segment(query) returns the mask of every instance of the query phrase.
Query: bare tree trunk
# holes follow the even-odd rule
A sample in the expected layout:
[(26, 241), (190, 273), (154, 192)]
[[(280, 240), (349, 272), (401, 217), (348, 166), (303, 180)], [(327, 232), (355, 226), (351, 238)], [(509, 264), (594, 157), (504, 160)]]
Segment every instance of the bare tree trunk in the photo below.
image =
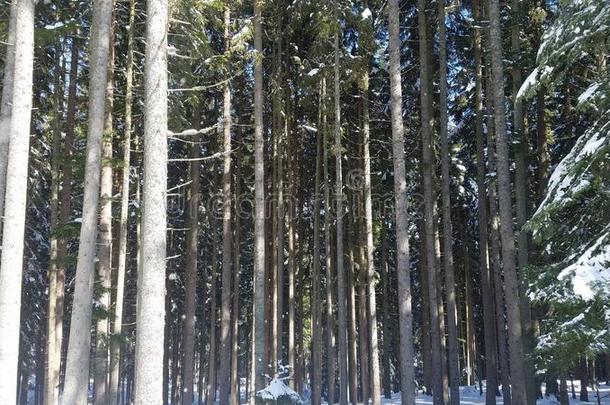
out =
[[(127, 42), (127, 55), (125, 99), (125, 113), (123, 149), (123, 162), (122, 173), (120, 227), (119, 232), (119, 251), (117, 267), (117, 276), (116, 299), (114, 313), (113, 334), (120, 336), (122, 332), (125, 283), (125, 278), (127, 262), (127, 244), (129, 212), (130, 177), (131, 165), (130, 160), (131, 150), (133, 87), (134, 51), (134, 31), (136, 4), (135, 0), (130, 0), (129, 13), (129, 24)], [(119, 385), (121, 374), (121, 345), (115, 338), (111, 346), (110, 363), (109, 404), (118, 404)]]
[(231, 339), (232, 343), (231, 358), (231, 386), (230, 401), (231, 405), (238, 405), (240, 400), (240, 389), (238, 367), (239, 331), (238, 327), (239, 323), (240, 275), (241, 277), (241, 179), (241, 153), (239, 149), (235, 161), (235, 184), (234, 203), (235, 207), (234, 228), (234, 243), (233, 248), (234, 252), (233, 261), (234, 267), (232, 295), (232, 322)]
[[(330, 197), (330, 190), (331, 184), (328, 167), (329, 163), (328, 138), (328, 128), (325, 107), (322, 118), (323, 142), (323, 162), (324, 190), (325, 247), (326, 287), (326, 318), (327, 340), (326, 373), (327, 371), (327, 402), (332, 405), (334, 401), (335, 373), (335, 345), (334, 328), (333, 305), (333, 296), (332, 287), (333, 285), (331, 251), (331, 215), (332, 209)], [(322, 91), (324, 95), (326, 85), (325, 78), (322, 78)]]
[[(8, 161), (11, 119), (12, 115), (12, 103), (14, 80), (15, 47), (17, 16), (17, 0), (11, 0), (10, 11), (7, 42), (5, 59), (2, 94), (0, 102), (0, 219), (3, 218), (4, 210), (4, 198), (6, 191), (6, 176)], [(0, 239), (2, 236), (2, 227), (3, 221), (0, 220)]]
[[(190, 187), (186, 215), (186, 222), (187, 232), (186, 236), (185, 297), (185, 322), (183, 332), (183, 376), (184, 388), (182, 394), (182, 405), (192, 405), (193, 391), (193, 384), (196, 312), (197, 291), (198, 255), (199, 223), (199, 208), (201, 196), (201, 184), (200, 173), (201, 169), (200, 154), (200, 135), (196, 135), (192, 140), (189, 151), (190, 165)], [(201, 125), (201, 106), (198, 101), (194, 101), (192, 107), (192, 124), (195, 130), (199, 130)]]
[(210, 292), (211, 296), (210, 300), (209, 341), (208, 366), (207, 393), (206, 404), (214, 404), (216, 398), (217, 382), (217, 347), (216, 343), (217, 303), (218, 288), (217, 276), (218, 271), (217, 267), (218, 261), (218, 254), (217, 233), (215, 221), (212, 218), (214, 214), (210, 212), (210, 226), (212, 234), (212, 255)]
[[(352, 404), (358, 404), (357, 354), (356, 339), (356, 308), (354, 284), (354, 272), (355, 268), (354, 247), (354, 240), (353, 217), (355, 214), (353, 210), (350, 210), (351, 217), (347, 218), (346, 230), (347, 236), (347, 257), (348, 261), (346, 274), (347, 278), (347, 301), (348, 323), (348, 334), (347, 338), (348, 342), (349, 395), (349, 399)], [(352, 208), (354, 206), (353, 199), (349, 203)]]
[(527, 403), (524, 359), (523, 352), (521, 316), (519, 294), (519, 286), (515, 258), (515, 252), (514, 231), (512, 219), (512, 201), (509, 164), (509, 157), (505, 113), (504, 79), (499, 0), (490, 0), (489, 5), (490, 35), (490, 44), (492, 67), (492, 97), (494, 108), (494, 118), (496, 137), (497, 170), (502, 251), (506, 300), (511, 379), (512, 385), (512, 397), (515, 403), (520, 404)]
[(336, 255), (337, 261), (336, 265), (337, 279), (338, 335), (339, 390), (340, 396), (340, 405), (347, 405), (348, 399), (348, 373), (347, 342), (346, 285), (344, 263), (343, 234), (343, 190), (341, 138), (341, 107), (340, 103), (339, 42), (339, 33), (335, 33), (334, 44), (334, 111), (335, 115), (334, 132), (335, 173), (336, 179), (335, 189), (336, 209)]
[[(224, 153), (223, 162), (223, 211), (222, 274), (221, 309), (220, 357), (219, 378), (221, 382), (219, 393), (220, 405), (229, 405), (231, 389), (230, 381), (231, 361), (231, 294), (232, 271), (231, 261), (232, 257), (231, 203), (231, 95), (230, 82), (225, 82), (223, 92), (223, 149)], [(224, 10), (224, 30), (225, 52), (229, 52), (231, 34), (230, 29), (230, 10), (227, 5)]]
[(391, 364), (390, 360), (391, 344), (391, 337), (392, 333), (390, 328), (389, 305), (390, 307), (389, 298), (390, 291), (389, 280), (388, 249), (389, 249), (388, 238), (388, 225), (385, 217), (381, 217), (381, 229), (382, 235), (380, 275), (382, 286), (382, 313), (383, 341), (382, 367), (383, 371), (383, 376), (382, 380), (384, 397), (387, 399), (391, 399)]
[(448, 363), (450, 394), (450, 404), (459, 405), (460, 401), (459, 385), (460, 381), (459, 348), (458, 342), (454, 260), (453, 259), (453, 240), (451, 215), (450, 162), (448, 132), (447, 79), (447, 45), (445, 13), (445, 0), (440, 0), (438, 4), (439, 34), (439, 73), (440, 127), (442, 190), (443, 250), (445, 278), (445, 289), (447, 305), (447, 319)]
[(50, 233), (49, 250), (48, 287), (47, 324), (45, 367), (44, 400), (46, 404), (57, 404), (57, 390), (55, 374), (55, 366), (58, 362), (57, 358), (61, 356), (61, 351), (57, 352), (56, 335), (57, 296), (58, 244), (57, 231), (59, 227), (59, 185), (61, 146), (61, 123), (63, 119), (63, 97), (64, 93), (61, 80), (64, 75), (61, 68), (60, 57), (62, 51), (61, 44), (56, 51), (56, 78), (55, 85), (57, 89), (56, 94), (56, 104), (57, 114), (55, 118), (52, 144), (51, 169), (51, 189), (50, 212)]
[(357, 217), (355, 225), (358, 229), (358, 240), (357, 244), (358, 252), (358, 261), (360, 270), (358, 278), (359, 312), (359, 335), (361, 390), (361, 399), (363, 403), (368, 403), (370, 396), (370, 368), (368, 338), (369, 329), (368, 324), (367, 297), (367, 283), (366, 285), (368, 267), (366, 261), (367, 261), (366, 252), (366, 243), (365, 226), (362, 213), (363, 207), (359, 203), (357, 207), (359, 211)]
[[(481, 28), (475, 28), (474, 35), (475, 79), (475, 125), (477, 157), (478, 220), (479, 254), (479, 267), (481, 275), (481, 289), (483, 312), (483, 329), (485, 344), (485, 369), (487, 385), (486, 396), (486, 404), (495, 405), (498, 381), (497, 372), (497, 354), (496, 333), (494, 320), (493, 299), (493, 292), (490, 280), (488, 249), (488, 227), (486, 181), (485, 146), (483, 136), (483, 119), (485, 112), (483, 105), (482, 40)], [(480, 26), (482, 19), (482, 8), (479, 0), (473, 0), (473, 8), (476, 25)]]
[(370, 359), (370, 366), (371, 396), (373, 405), (379, 405), (381, 401), (381, 395), (377, 322), (377, 311), (375, 285), (373, 226), (371, 174), (370, 151), (369, 98), (368, 99), (369, 84), (368, 63), (363, 75), (363, 153), (364, 175), (364, 208), (365, 226), (367, 265), (367, 276), (366, 280), (368, 293), (368, 316)]
[(322, 144), (326, 133), (322, 123), (325, 121), (325, 83), (323, 79), (320, 85), (318, 115), (318, 130), (316, 134), (316, 165), (314, 189), (314, 205), (313, 212), (314, 218), (313, 251), (312, 282), (312, 333), (311, 400), (311, 405), (321, 405), (322, 377), (322, 308), (320, 263), (321, 259), (320, 238), (320, 218), (321, 198), (320, 193), (322, 162)]
[[(433, 400), (435, 405), (444, 404), (443, 393), (442, 339), (441, 335), (438, 300), (437, 261), (435, 255), (434, 183), (433, 179), (434, 167), (434, 159), (432, 151), (432, 139), (433, 135), (432, 120), (432, 101), (430, 92), (429, 63), (427, 38), (426, 0), (418, 0), (418, 14), (420, 61), (420, 89), (422, 131), (422, 156), (423, 178), (424, 212), (424, 231), (426, 243), (426, 258), (428, 270), (428, 274), (431, 340), (432, 348)], [(397, 229), (401, 228), (397, 223)]]
[[(402, 119), (402, 96), (400, 60), (400, 9), (398, 0), (390, 0), (388, 4), (389, 25), (390, 79), (392, 137), (392, 150), (394, 173), (394, 188), (396, 220), (397, 265), (400, 341), (401, 401), (402, 405), (413, 405), (415, 401), (415, 379), (413, 361), (414, 352), (413, 347), (413, 321), (409, 263), (408, 206), (406, 184), (406, 172), (404, 152), (404, 125)], [(419, 0), (420, 14), (419, 12), (420, 52), (422, 51), (422, 42), (425, 42), (425, 16), (423, 12), (424, 0)], [(424, 104), (424, 100), (429, 103), (427, 89), (422, 92), (422, 110), (429, 114), (429, 106)], [(426, 77), (422, 75), (422, 83), (426, 83)], [(429, 126), (423, 131), (429, 134), (430, 130)], [(421, 72), (425, 71), (426, 67), (422, 65)], [(435, 389), (435, 395), (440, 392)]]
[[(114, 25), (110, 35), (110, 54), (108, 64), (104, 132), (102, 143), (102, 162), (100, 186), (100, 206), (99, 227), (98, 260), (97, 270), (98, 276), (98, 282), (101, 287), (99, 302), (108, 315), (110, 310), (112, 267), (112, 209), (113, 187), (113, 170), (112, 166), (113, 152), (113, 125), (114, 73)], [(96, 343), (94, 369), (94, 403), (102, 405), (108, 402), (107, 380), (108, 374), (108, 346), (109, 318), (107, 314), (97, 319), (96, 328)]]
[(147, 14), (145, 89), (144, 162), (143, 203), (142, 230), (142, 266), (138, 286), (136, 350), (135, 355), (135, 405), (156, 405), (162, 403), (162, 394), (163, 354), (164, 350), (163, 333), (165, 318), (164, 299), (165, 295), (166, 259), (166, 230), (167, 226), (166, 211), (167, 165), (167, 44), (168, 2), (164, 0), (149, 0), (147, 4)]
[(262, 33), (261, 0), (254, 0), (254, 41), (256, 53), (254, 65), (255, 93), (254, 98), (254, 112), (255, 142), (254, 149), (255, 171), (255, 227), (254, 232), (255, 236), (254, 259), (254, 292), (253, 309), (254, 335), (253, 339), (254, 345), (254, 358), (255, 362), (254, 389), (259, 390), (264, 388), (265, 363), (264, 361), (266, 344), (265, 339), (265, 230), (264, 164), (263, 151), (264, 147), (263, 128), (263, 71), (262, 58), (263, 60)]
[(101, 152), (105, 120), (105, 106), (108, 66), (110, 51), (110, 38), (112, 23), (112, 1), (94, 1), (90, 44), (91, 48), (90, 61), (89, 108), (89, 123), (88, 127), (82, 221), (81, 225), (73, 304), (70, 326), (70, 334), (66, 365), (65, 384), (61, 403), (66, 405), (86, 403), (89, 375), (90, 332), (92, 309), (94, 266), (96, 252), (98, 204), (100, 193)]
[(297, 192), (298, 170), (296, 157), (298, 152), (297, 140), (291, 133), (294, 116), (294, 112), (291, 107), (291, 99), (290, 92), (287, 92), (286, 100), (287, 112), (285, 119), (285, 135), (287, 142), (287, 158), (290, 164), (290, 168), (289, 175), (291, 180), (289, 187), (287, 220), (288, 230), (288, 278), (287, 282), (288, 288), (288, 301), (287, 305), (288, 315), (288, 337), (287, 341), (288, 365), (293, 369), (293, 376), (290, 380), (291, 388), (297, 389), (297, 379), (299, 372), (297, 364), (297, 355), (295, 325), (295, 307), (296, 303), (295, 296), (295, 279), (298, 274), (297, 255), (298, 234), (297, 225), (297, 203), (298, 201)]

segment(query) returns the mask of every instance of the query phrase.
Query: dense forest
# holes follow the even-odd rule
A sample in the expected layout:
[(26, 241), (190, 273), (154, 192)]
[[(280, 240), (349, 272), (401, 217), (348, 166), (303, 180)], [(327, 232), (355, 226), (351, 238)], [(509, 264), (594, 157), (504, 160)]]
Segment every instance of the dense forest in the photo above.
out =
[(70, 405), (327, 404), (459, 405), (610, 404), (610, 0), (0, 0), (0, 255), (0, 404)]

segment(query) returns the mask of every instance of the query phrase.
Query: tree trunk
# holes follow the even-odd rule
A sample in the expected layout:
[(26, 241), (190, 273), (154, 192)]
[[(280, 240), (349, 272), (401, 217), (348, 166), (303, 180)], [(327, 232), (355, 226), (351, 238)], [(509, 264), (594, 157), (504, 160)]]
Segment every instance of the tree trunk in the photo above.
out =
[(449, 370), (450, 404), (459, 405), (460, 401), (459, 387), (460, 383), (459, 347), (458, 342), (455, 282), (455, 273), (453, 255), (453, 246), (452, 223), (451, 219), (450, 158), (448, 132), (447, 80), (447, 43), (445, 19), (445, 0), (438, 1), (439, 37), (439, 73), (440, 103), (439, 107), (440, 113), (440, 128), (442, 187), (443, 248), (445, 279), (445, 287), (447, 306), (448, 372)]
[(218, 253), (217, 234), (215, 221), (212, 219), (213, 213), (210, 214), (210, 226), (212, 234), (212, 259), (210, 281), (210, 292), (211, 296), (210, 300), (209, 341), (208, 366), (207, 393), (206, 404), (214, 404), (216, 399), (217, 381), (217, 346), (216, 342), (217, 304), (218, 287), (217, 276)]
[(356, 206), (359, 210), (355, 226), (358, 228), (358, 239), (357, 246), (358, 250), (359, 276), (358, 285), (359, 307), (359, 338), (360, 360), (361, 390), (361, 399), (363, 403), (368, 403), (370, 396), (370, 372), (369, 349), (368, 344), (369, 340), (368, 336), (369, 330), (368, 323), (367, 298), (366, 284), (368, 267), (366, 263), (366, 243), (365, 226), (363, 216), (361, 203)]
[(313, 212), (314, 218), (312, 284), (312, 346), (311, 385), (312, 389), (311, 400), (312, 405), (321, 405), (322, 375), (322, 310), (320, 262), (321, 257), (320, 240), (320, 205), (321, 207), (320, 195), (322, 156), (322, 144), (326, 133), (323, 127), (326, 112), (324, 107), (325, 97), (325, 85), (323, 79), (320, 85), (318, 117), (319, 123), (316, 135), (316, 166), (314, 190), (314, 205)]
[(143, 205), (142, 226), (142, 266), (138, 286), (136, 351), (135, 356), (135, 405), (154, 405), (162, 403), (162, 395), (163, 354), (164, 350), (163, 333), (165, 318), (164, 306), (166, 267), (166, 230), (167, 226), (166, 211), (167, 165), (167, 42), (168, 2), (163, 0), (150, 0), (147, 4), (147, 18), (145, 88), (144, 159)]
[(364, 207), (367, 265), (367, 276), (366, 281), (368, 293), (368, 331), (370, 354), (370, 366), (371, 396), (373, 405), (379, 405), (381, 401), (381, 395), (377, 322), (377, 308), (376, 303), (374, 259), (373, 224), (371, 175), (370, 150), (369, 99), (368, 95), (369, 89), (369, 82), (368, 65), (364, 68), (363, 81), (363, 150), (364, 178)]
[(64, 75), (61, 68), (60, 55), (62, 48), (58, 46), (56, 52), (56, 62), (55, 67), (57, 71), (55, 85), (58, 90), (56, 94), (56, 101), (57, 114), (55, 118), (51, 154), (51, 179), (50, 222), (49, 261), (48, 276), (48, 298), (47, 315), (46, 356), (44, 361), (45, 367), (45, 379), (44, 384), (45, 390), (44, 399), (46, 404), (57, 404), (57, 383), (55, 364), (58, 364), (61, 351), (57, 352), (56, 335), (57, 275), (58, 266), (57, 261), (58, 240), (57, 233), (59, 225), (59, 186), (61, 143), (61, 123), (63, 119), (63, 90), (61, 79)]
[(294, 118), (294, 112), (291, 107), (291, 98), (289, 90), (286, 97), (287, 113), (285, 119), (285, 135), (287, 142), (287, 158), (290, 164), (290, 170), (289, 174), (290, 178), (287, 219), (288, 230), (288, 278), (287, 282), (288, 290), (288, 301), (287, 305), (288, 315), (288, 326), (287, 330), (288, 334), (287, 344), (288, 364), (293, 370), (293, 376), (290, 380), (291, 387), (296, 390), (298, 373), (295, 327), (295, 278), (298, 272), (297, 257), (298, 229), (297, 231), (297, 205), (298, 201), (296, 184), (298, 179), (298, 173), (296, 157), (298, 152), (297, 142), (297, 138), (292, 136), (292, 121)]
[(390, 292), (389, 279), (388, 250), (389, 249), (388, 240), (388, 225), (384, 216), (382, 217), (381, 227), (382, 237), (380, 274), (382, 286), (382, 309), (383, 345), (382, 364), (383, 376), (382, 380), (384, 397), (391, 400), (391, 363), (390, 359), (391, 347), (391, 336), (392, 334), (390, 326), (389, 307), (389, 296)]
[[(479, 266), (481, 281), (481, 289), (483, 313), (483, 330), (485, 345), (485, 375), (487, 383), (486, 398), (486, 405), (495, 405), (496, 401), (495, 395), (497, 390), (498, 379), (497, 374), (497, 349), (493, 305), (493, 292), (490, 280), (488, 249), (488, 227), (486, 181), (485, 146), (483, 136), (483, 120), (485, 112), (483, 107), (483, 103), (482, 42), (481, 28), (474, 28), (475, 84), (475, 124), (477, 160), (478, 218), (479, 256)], [(482, 19), (482, 8), (479, 0), (473, 0), (474, 17), (476, 25), (480, 26)]]
[[(423, 193), (424, 197), (424, 225), (428, 271), (431, 340), (432, 348), (433, 388), (432, 390), (434, 405), (444, 404), (443, 393), (443, 380), (442, 341), (440, 323), (438, 299), (437, 260), (435, 256), (435, 226), (434, 203), (434, 157), (432, 151), (433, 134), (432, 121), (432, 101), (430, 92), (429, 63), (427, 38), (426, 0), (418, 0), (418, 14), (420, 61), (420, 69), (422, 140)], [(397, 223), (397, 229), (402, 228)]]
[(536, 108), (536, 125), (537, 145), (538, 167), (538, 187), (537, 204), (541, 203), (547, 194), (547, 185), (549, 177), (550, 159), (546, 129), (545, 110), (545, 100), (546, 90), (543, 86), (537, 93)]
[(109, 317), (111, 294), (110, 294), (112, 274), (112, 209), (113, 187), (113, 127), (114, 77), (114, 25), (110, 34), (110, 54), (108, 64), (104, 132), (102, 143), (102, 162), (100, 186), (100, 205), (98, 250), (97, 281), (101, 287), (101, 293), (99, 300), (101, 307), (106, 313), (97, 320), (96, 327), (96, 342), (94, 371), (94, 403), (102, 405), (108, 402), (107, 380), (108, 372), (108, 349)]
[(241, 153), (239, 149), (235, 161), (235, 172), (234, 215), (234, 241), (233, 248), (234, 252), (233, 261), (234, 269), (232, 294), (232, 313), (231, 340), (232, 344), (231, 357), (231, 386), (230, 401), (231, 405), (239, 405), (240, 397), (240, 389), (238, 368), (239, 338), (239, 313), (241, 262), (241, 190)]
[[(231, 95), (230, 82), (226, 81), (224, 85), (223, 94), (223, 188), (223, 208), (222, 275), (221, 308), (220, 358), (219, 377), (220, 383), (219, 397), (220, 405), (229, 405), (231, 389), (230, 381), (231, 373), (231, 304), (232, 290), (231, 286), (232, 280), (231, 266), (232, 252), (231, 247), (232, 243), (231, 214), (231, 124)], [(230, 10), (227, 5), (224, 10), (224, 30), (225, 52), (229, 52), (231, 34), (230, 29)]]
[[(183, 375), (184, 389), (182, 393), (182, 405), (191, 405), (193, 396), (193, 384), (196, 312), (197, 293), (198, 253), (199, 225), (199, 208), (201, 196), (201, 182), (200, 175), (201, 169), (200, 154), (200, 135), (196, 135), (193, 139), (189, 149), (190, 167), (190, 184), (189, 197), (186, 212), (186, 255), (185, 278), (185, 320), (183, 332)], [(196, 99), (192, 106), (192, 124), (195, 130), (199, 130), (201, 126), (201, 105)]]
[(340, 84), (339, 33), (335, 33), (334, 42), (334, 111), (335, 115), (334, 132), (335, 175), (336, 177), (335, 191), (336, 209), (336, 241), (337, 304), (338, 312), (338, 343), (339, 383), (340, 405), (347, 405), (348, 399), (348, 370), (347, 347), (347, 336), (346, 285), (344, 263), (343, 234), (343, 188), (342, 165), (341, 118), (340, 89)]
[(582, 357), (579, 362), (580, 386), (580, 392), (579, 397), (580, 401), (585, 402), (589, 402), (588, 394), (589, 374), (587, 362), (587, 357)]
[(512, 389), (512, 398), (516, 404), (527, 404), (526, 391), (526, 383), (523, 350), (521, 316), (519, 294), (519, 286), (515, 258), (515, 251), (514, 232), (512, 220), (512, 203), (506, 123), (505, 117), (503, 57), (502, 52), (499, 0), (490, 0), (489, 7), (490, 33), (490, 43), (492, 67), (492, 97), (494, 108), (494, 118), (496, 137), (497, 170), (501, 235), (507, 314), (509, 348)]
[[(354, 284), (354, 272), (355, 268), (354, 247), (354, 234), (353, 219), (354, 211), (350, 210), (351, 215), (347, 217), (346, 230), (347, 254), (346, 256), (348, 260), (346, 273), (347, 283), (347, 301), (348, 323), (348, 334), (347, 338), (348, 342), (349, 396), (350, 403), (356, 405), (358, 402), (358, 381), (357, 366), (356, 327), (356, 308)], [(350, 207), (354, 207), (353, 198), (349, 200)]]
[[(10, 11), (4, 68), (3, 85), (0, 103), (0, 217), (2, 217), (4, 212), (4, 198), (6, 191), (6, 176), (8, 160), (10, 132), (11, 119), (12, 115), (12, 103), (14, 80), (15, 46), (15, 41), (17, 18), (17, 0), (12, 0), (10, 6)], [(2, 236), (2, 229), (3, 221), (0, 221), (0, 239)]]
[[(396, 220), (397, 266), (400, 338), (400, 346), (401, 396), (401, 404), (406, 405), (413, 405), (415, 401), (415, 379), (413, 361), (414, 352), (413, 347), (413, 321), (409, 261), (408, 202), (407, 198), (404, 138), (404, 127), (402, 119), (402, 98), (400, 58), (400, 9), (398, 0), (390, 0), (388, 4), (389, 22), (390, 80), (392, 138), (392, 150), (394, 174), (394, 188)], [(425, 41), (425, 15), (420, 11), (419, 15), (420, 33), (420, 53), (422, 49), (421, 43)], [(425, 110), (428, 118), (430, 113), (427, 89), (422, 92), (422, 110)], [(424, 0), (419, 0), (419, 10), (424, 10)], [(427, 76), (426, 68), (422, 66), (421, 72)], [(426, 76), (422, 76), (422, 83), (427, 81)], [(429, 134), (429, 127), (423, 131)]]
[(254, 78), (255, 82), (254, 101), (254, 127), (255, 192), (255, 216), (254, 237), (255, 241), (254, 254), (254, 275), (253, 286), (254, 290), (253, 311), (254, 333), (254, 356), (255, 364), (254, 387), (256, 391), (264, 388), (265, 381), (264, 376), (266, 367), (264, 362), (266, 345), (265, 338), (265, 232), (264, 159), (263, 152), (264, 148), (263, 127), (263, 59), (261, 15), (261, 0), (254, 0), (254, 41), (256, 53), (254, 64)]
[[(331, 251), (331, 215), (332, 209), (330, 197), (330, 190), (331, 184), (328, 167), (329, 163), (328, 138), (328, 127), (326, 117), (326, 109), (324, 109), (323, 118), (323, 158), (324, 192), (325, 246), (326, 287), (326, 318), (327, 340), (326, 373), (327, 371), (327, 402), (332, 405), (334, 401), (335, 373), (335, 348), (332, 285), (333, 287)], [(325, 92), (325, 77), (322, 81), (323, 94)]]
[[(131, 165), (130, 161), (131, 151), (132, 117), (133, 90), (134, 58), (134, 30), (136, 6), (136, 0), (130, 0), (129, 13), (129, 24), (127, 42), (127, 62), (125, 78), (126, 82), (125, 95), (125, 113), (123, 151), (120, 222), (119, 237), (119, 251), (117, 267), (117, 276), (116, 299), (114, 312), (113, 335), (122, 336), (122, 329), (125, 285), (125, 278), (127, 262), (127, 244), (129, 213), (130, 176)], [(111, 346), (110, 365), (109, 404), (117, 404), (119, 400), (119, 385), (121, 374), (121, 345), (115, 338)]]
[(105, 119), (105, 105), (113, 4), (109, 1), (96, 1), (93, 6), (93, 16), (91, 33), (90, 72), (89, 77), (94, 78), (89, 85), (89, 122), (88, 127), (82, 221), (81, 225), (73, 304), (70, 326), (70, 334), (66, 365), (64, 390), (61, 402), (66, 405), (86, 403), (89, 375), (90, 334), (92, 310), (94, 267), (96, 253), (98, 208), (100, 189), (101, 153)]

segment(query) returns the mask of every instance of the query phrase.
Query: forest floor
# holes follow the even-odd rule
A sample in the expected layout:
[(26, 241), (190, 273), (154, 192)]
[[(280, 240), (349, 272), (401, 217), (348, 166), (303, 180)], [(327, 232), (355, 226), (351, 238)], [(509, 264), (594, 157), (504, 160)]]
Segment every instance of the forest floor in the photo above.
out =
[[(461, 387), (461, 397), (460, 404), (465, 405), (485, 405), (485, 396), (480, 394), (478, 388), (474, 387)], [(589, 388), (589, 402), (582, 402), (576, 399), (572, 399), (571, 390), (571, 386), (568, 382), (568, 388), (570, 396), (570, 405), (583, 404), (598, 404), (596, 393)], [(610, 405), (610, 386), (601, 383), (599, 388), (600, 394), (600, 400), (599, 404), (604, 405)], [(432, 405), (432, 397), (419, 394), (416, 400), (416, 405)], [(383, 398), (382, 403), (385, 405), (401, 405), (399, 392), (390, 399)], [(553, 397), (537, 400), (537, 405), (557, 405), (560, 403)], [(580, 390), (580, 385), (579, 381), (574, 381), (574, 387), (577, 398)], [(503, 404), (502, 397), (497, 397), (497, 405)]]

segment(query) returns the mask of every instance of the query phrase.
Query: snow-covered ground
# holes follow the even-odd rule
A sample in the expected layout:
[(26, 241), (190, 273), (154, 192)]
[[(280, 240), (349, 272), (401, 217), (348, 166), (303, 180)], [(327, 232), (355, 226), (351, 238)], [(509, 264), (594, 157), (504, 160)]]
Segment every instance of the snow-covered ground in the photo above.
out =
[[(473, 387), (461, 387), (460, 391), (461, 397), (460, 403), (463, 405), (485, 405), (485, 395), (481, 396), (477, 388)], [(580, 400), (571, 398), (571, 386), (568, 382), (568, 390), (570, 398), (570, 404), (598, 404), (596, 394), (593, 390), (589, 389), (589, 402), (581, 402)], [(610, 405), (610, 387), (602, 383), (599, 388), (600, 394), (600, 404), (605, 405)], [(416, 400), (416, 405), (432, 405), (432, 397), (419, 394)], [(382, 403), (386, 405), (400, 405), (400, 394), (396, 394), (390, 399), (383, 398)], [(560, 403), (553, 397), (538, 400), (537, 405), (554, 405)], [(579, 381), (574, 381), (576, 395), (577, 397), (580, 390)], [(497, 401), (498, 405), (503, 404), (502, 398), (498, 396)]]

